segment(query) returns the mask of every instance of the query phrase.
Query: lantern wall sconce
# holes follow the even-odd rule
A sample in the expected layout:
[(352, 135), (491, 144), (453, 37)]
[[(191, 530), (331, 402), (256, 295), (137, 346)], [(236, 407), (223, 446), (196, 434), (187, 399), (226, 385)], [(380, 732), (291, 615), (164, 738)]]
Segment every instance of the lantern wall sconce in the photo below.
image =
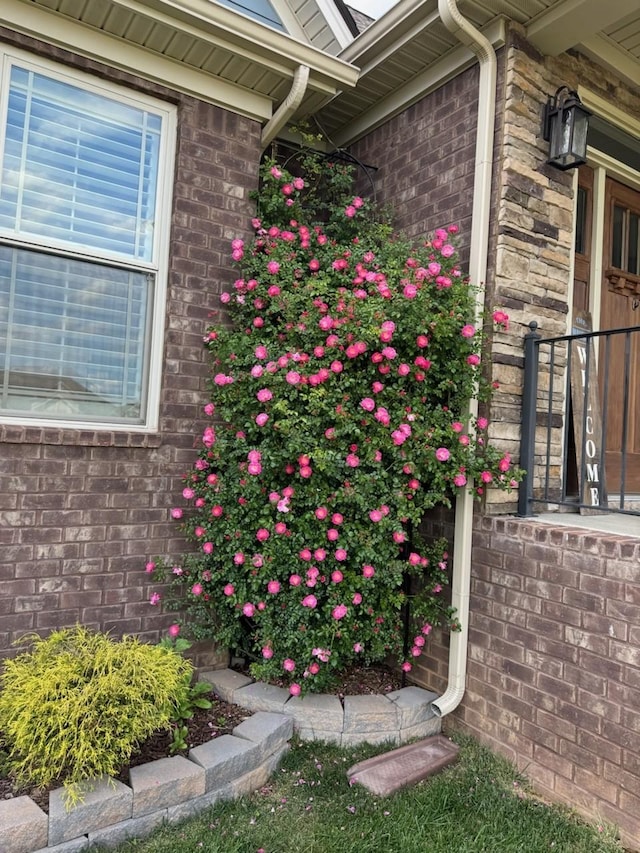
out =
[(586, 162), (587, 137), (589, 118), (592, 114), (581, 102), (577, 93), (566, 86), (561, 86), (553, 97), (549, 96), (543, 115), (543, 138), (550, 143), (547, 163), (563, 171), (578, 167)]

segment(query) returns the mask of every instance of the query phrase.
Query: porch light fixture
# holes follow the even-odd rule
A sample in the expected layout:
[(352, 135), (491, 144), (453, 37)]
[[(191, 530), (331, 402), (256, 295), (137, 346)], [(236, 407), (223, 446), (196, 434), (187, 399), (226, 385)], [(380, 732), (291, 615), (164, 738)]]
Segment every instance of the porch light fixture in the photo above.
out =
[(553, 97), (549, 96), (544, 112), (543, 121), (543, 138), (550, 143), (549, 155), (547, 163), (563, 171), (577, 167), (586, 162), (587, 135), (589, 118), (592, 114), (581, 102), (577, 93), (566, 86), (561, 86)]

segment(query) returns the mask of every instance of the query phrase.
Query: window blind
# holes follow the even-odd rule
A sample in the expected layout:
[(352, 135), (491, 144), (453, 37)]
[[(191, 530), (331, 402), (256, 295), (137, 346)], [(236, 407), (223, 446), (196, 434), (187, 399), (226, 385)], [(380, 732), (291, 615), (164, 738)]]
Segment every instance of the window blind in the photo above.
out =
[(144, 273), (4, 246), (0, 248), (0, 352), (1, 408), (5, 411), (41, 411), (53, 415), (95, 416), (140, 421), (143, 415), (146, 361), (145, 345), (153, 297), (153, 277)]
[(19, 236), (37, 236), (43, 240), (150, 262), (153, 254), (154, 219), (161, 127), (161, 118), (147, 111), (14, 65), (11, 72), (0, 195), (0, 230)]

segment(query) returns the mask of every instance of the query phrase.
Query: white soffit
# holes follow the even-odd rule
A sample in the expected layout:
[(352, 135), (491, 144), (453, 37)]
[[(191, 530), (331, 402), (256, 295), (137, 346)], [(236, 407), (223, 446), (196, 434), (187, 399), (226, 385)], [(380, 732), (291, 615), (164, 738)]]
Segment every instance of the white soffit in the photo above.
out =
[(555, 56), (628, 17), (632, 21), (640, 21), (640, 6), (638, 0), (560, 0), (543, 13), (532, 20), (526, 27), (527, 37), (536, 48), (546, 55)]
[[(394, 86), (393, 73), (397, 63), (405, 58), (402, 53), (394, 56), (392, 51), (382, 65), (372, 62), (370, 75), (363, 74), (356, 90), (346, 92), (332, 101), (320, 115), (321, 123), (327, 122), (332, 141), (342, 147), (352, 143), (458, 75), (464, 70), (477, 62), (477, 58), (470, 49), (459, 44), (453, 47), (436, 36), (429, 51), (428, 29), (421, 37), (423, 60), (418, 70), (398, 86)], [(497, 50), (505, 44), (506, 28), (504, 19), (499, 18), (482, 31)], [(410, 66), (409, 55), (405, 65)]]
[(270, 118), (273, 105), (287, 96), (296, 69), (301, 65), (310, 66), (309, 96), (314, 101), (327, 99), (338, 91), (355, 85), (359, 69), (308, 44), (264, 26), (209, 0), (99, 0), (2, 0), (0, 23), (8, 27), (94, 59), (258, 119)]

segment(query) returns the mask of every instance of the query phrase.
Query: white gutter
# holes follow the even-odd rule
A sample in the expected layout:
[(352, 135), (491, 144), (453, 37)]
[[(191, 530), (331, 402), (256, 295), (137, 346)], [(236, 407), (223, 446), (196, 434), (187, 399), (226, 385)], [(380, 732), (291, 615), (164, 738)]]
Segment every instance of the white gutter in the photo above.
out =
[(309, 67), (305, 65), (299, 65), (295, 72), (291, 88), (288, 94), (271, 118), (265, 125), (262, 131), (261, 139), (262, 151), (266, 148), (284, 126), (300, 105), (306, 92), (308, 84), (310, 71)]
[[(478, 58), (480, 67), (476, 151), (469, 270), (471, 281), (477, 285), (476, 298), (476, 315), (479, 319), (484, 307), (484, 288), (486, 280), (493, 157), (497, 64), (496, 54), (490, 42), (460, 14), (455, 0), (438, 0), (439, 13), (444, 24), (460, 41), (471, 48)], [(474, 509), (473, 493), (470, 488), (456, 498), (452, 577), (452, 605), (461, 624), (461, 631), (451, 632), (448, 671), (448, 684), (444, 694), (433, 702), (431, 706), (436, 716), (441, 717), (453, 711), (459, 704), (465, 692), (468, 638), (473, 513)], [(477, 399), (472, 399), (469, 404), (469, 415), (473, 418), (477, 413)]]

